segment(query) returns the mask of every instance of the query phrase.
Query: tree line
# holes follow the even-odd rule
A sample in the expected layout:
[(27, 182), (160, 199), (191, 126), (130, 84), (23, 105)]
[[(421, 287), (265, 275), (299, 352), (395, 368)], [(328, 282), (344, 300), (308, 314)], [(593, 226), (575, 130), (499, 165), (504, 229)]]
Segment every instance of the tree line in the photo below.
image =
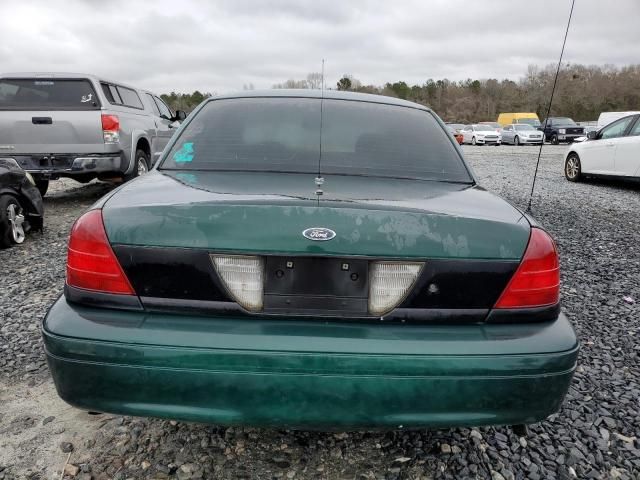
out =
[(177, 93), (173, 91), (169, 94), (165, 94), (159, 95), (162, 99), (173, 111), (178, 110), (182, 110), (188, 113), (190, 112), (205, 99), (213, 95), (210, 93), (203, 93), (197, 90), (192, 93)]
[[(461, 81), (428, 78), (424, 83), (411, 85), (404, 81), (389, 82), (382, 86), (366, 85), (349, 74), (344, 74), (332, 88), (343, 90), (391, 96), (415, 102), (430, 107), (445, 121), (465, 123), (481, 121), (495, 121), (501, 112), (535, 112), (541, 119), (545, 118), (557, 66), (551, 65), (543, 68), (531, 65), (524, 76), (517, 81), (509, 79), (469, 79)], [(608, 65), (602, 66), (591, 66), (576, 64), (564, 64), (560, 72), (551, 111), (551, 116), (568, 116), (577, 121), (596, 120), (602, 111), (617, 111), (640, 110), (640, 64), (618, 67)], [(313, 88), (307, 80), (289, 80), (283, 84), (276, 84), (273, 88)]]
[[(481, 121), (495, 121), (500, 112), (536, 112), (541, 119), (545, 117), (557, 66), (541, 67), (530, 65), (523, 77), (516, 81), (509, 79), (469, 79), (461, 81), (428, 78), (424, 83), (411, 85), (404, 81), (389, 82), (381, 86), (366, 84), (346, 73), (334, 84), (325, 84), (324, 88), (384, 95), (405, 99), (431, 107), (444, 121), (466, 123)], [(640, 110), (640, 64), (618, 67), (608, 65), (600, 66), (573, 64), (564, 64), (561, 69), (551, 111), (551, 116), (568, 116), (578, 121), (596, 120), (602, 111), (617, 111)], [(191, 94), (179, 94), (174, 92), (162, 96), (172, 109), (190, 111), (211, 94), (196, 91)], [(291, 79), (273, 86), (273, 88), (297, 88), (322, 89), (322, 74), (313, 71), (303, 79)], [(248, 84), (243, 89), (253, 89), (253, 84)]]

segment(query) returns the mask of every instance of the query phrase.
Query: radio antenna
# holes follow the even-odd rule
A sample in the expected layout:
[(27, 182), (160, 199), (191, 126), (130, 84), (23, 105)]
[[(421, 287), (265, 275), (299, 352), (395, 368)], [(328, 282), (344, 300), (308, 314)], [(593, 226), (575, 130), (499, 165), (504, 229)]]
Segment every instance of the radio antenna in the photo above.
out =
[[(572, 0), (571, 6), (563, 42), (559, 60), (556, 71), (552, 90), (545, 117), (545, 124), (547, 123), (551, 110), (554, 94), (556, 87), (567, 38), (570, 26), (575, 3), (575, 0)], [(532, 200), (541, 157), (541, 154), (545, 139), (544, 130), (544, 124), (543, 129), (542, 141), (539, 150), (530, 195), (526, 212), (531, 212)]]
[(322, 177), (321, 170), (322, 144), (323, 115), (324, 86), (324, 68), (325, 60), (322, 58), (321, 83), (320, 115), (319, 134), (319, 149), (318, 170), (318, 174), (315, 180), (317, 201), (319, 206), (320, 197), (323, 193), (322, 185), (324, 184), (324, 178)]

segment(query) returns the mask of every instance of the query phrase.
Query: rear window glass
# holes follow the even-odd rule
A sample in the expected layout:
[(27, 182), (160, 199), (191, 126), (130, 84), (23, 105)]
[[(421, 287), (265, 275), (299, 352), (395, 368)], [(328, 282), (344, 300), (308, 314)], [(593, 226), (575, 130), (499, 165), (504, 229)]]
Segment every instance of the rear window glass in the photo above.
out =
[[(305, 173), (344, 174), (470, 182), (471, 178), (447, 133), (430, 113), (419, 109), (365, 102), (324, 99), (322, 109), (322, 141), (320, 137), (320, 100), (301, 98), (246, 98), (219, 100), (207, 103), (186, 126), (163, 162), (162, 168), (185, 170), (284, 171)], [(322, 152), (320, 161), (320, 143)]]
[(117, 86), (117, 90), (120, 95), (122, 102), (125, 106), (133, 107), (134, 108), (143, 109), (142, 103), (137, 93), (133, 90), (125, 87)]
[(93, 87), (90, 81), (81, 79), (69, 79), (69, 80), (39, 78), (35, 79), (0, 79), (0, 109), (50, 110), (62, 109), (73, 110), (90, 110), (99, 108), (99, 102)]

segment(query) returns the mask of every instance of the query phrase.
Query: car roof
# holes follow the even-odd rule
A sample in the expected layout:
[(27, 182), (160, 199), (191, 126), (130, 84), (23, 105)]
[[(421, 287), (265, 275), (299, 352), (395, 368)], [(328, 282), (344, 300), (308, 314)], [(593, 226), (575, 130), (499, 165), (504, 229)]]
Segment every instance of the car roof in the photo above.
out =
[(214, 96), (209, 98), (208, 102), (224, 99), (243, 98), (277, 98), (284, 97), (328, 99), (347, 100), (401, 106), (423, 110), (431, 112), (432, 110), (422, 105), (397, 98), (380, 95), (351, 92), (332, 90), (306, 89), (271, 89), (269, 90), (252, 90)]

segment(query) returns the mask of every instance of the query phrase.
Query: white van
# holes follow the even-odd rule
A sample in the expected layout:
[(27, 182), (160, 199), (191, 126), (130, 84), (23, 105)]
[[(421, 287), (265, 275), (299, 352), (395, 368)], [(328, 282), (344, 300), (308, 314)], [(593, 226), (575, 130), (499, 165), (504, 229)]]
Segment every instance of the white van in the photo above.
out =
[(618, 119), (623, 117), (640, 113), (639, 111), (629, 111), (625, 112), (602, 112), (599, 117), (597, 123), (597, 129), (599, 130), (603, 127), (609, 124)]

